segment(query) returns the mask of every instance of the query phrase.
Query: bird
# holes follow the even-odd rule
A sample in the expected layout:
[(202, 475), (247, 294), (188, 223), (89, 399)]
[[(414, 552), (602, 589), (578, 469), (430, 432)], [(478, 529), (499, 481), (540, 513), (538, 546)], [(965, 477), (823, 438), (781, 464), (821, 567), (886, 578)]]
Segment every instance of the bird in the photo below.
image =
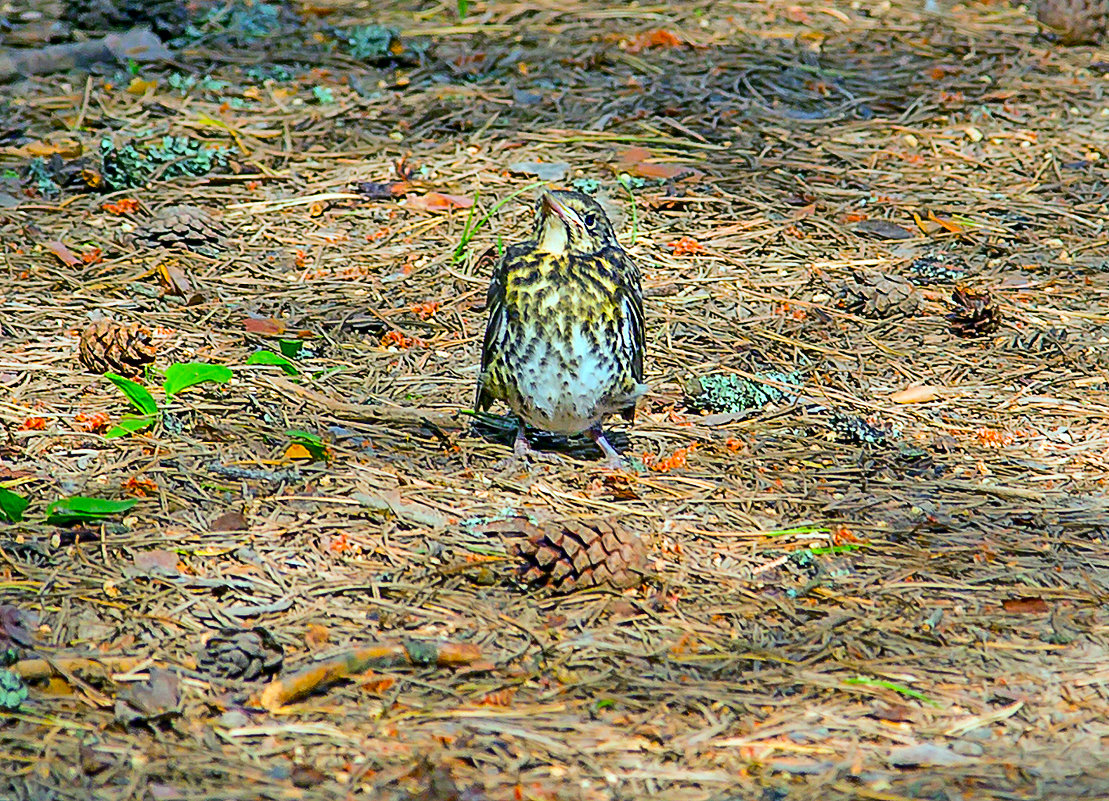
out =
[(616, 412), (632, 423), (637, 401), (650, 388), (643, 382), (645, 339), (641, 270), (621, 246), (602, 206), (591, 196), (571, 190), (544, 191), (538, 200), (531, 239), (507, 247), (493, 270), (487, 296), (487, 320), (474, 410), (485, 411), (496, 401), (503, 401), (516, 416), (518, 424), (513, 456), (520, 461), (534, 454), (527, 440), (525, 426), (558, 434), (571, 435), (587, 432), (612, 467), (624, 467), (623, 459), (603, 434), (602, 422)]

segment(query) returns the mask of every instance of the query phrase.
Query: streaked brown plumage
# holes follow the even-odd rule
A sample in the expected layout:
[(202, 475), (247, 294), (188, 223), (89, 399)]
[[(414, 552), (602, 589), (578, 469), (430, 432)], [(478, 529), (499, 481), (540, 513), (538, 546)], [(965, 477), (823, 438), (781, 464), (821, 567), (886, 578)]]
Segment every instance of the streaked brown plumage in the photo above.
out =
[(606, 416), (618, 412), (631, 422), (637, 400), (648, 388), (643, 382), (644, 328), (640, 270), (619, 244), (602, 208), (593, 198), (577, 192), (557, 191), (545, 193), (538, 202), (536, 223), (532, 239), (509, 247), (494, 270), (488, 294), (489, 317), (482, 352), (482, 363), (475, 406), (479, 411), (488, 408), (494, 400), (503, 400), (522, 422), (515, 452), (522, 457), (528, 450), (522, 423), (554, 433), (575, 434), (587, 431), (611, 462), (618, 463), (621, 458), (604, 437), (601, 426)]

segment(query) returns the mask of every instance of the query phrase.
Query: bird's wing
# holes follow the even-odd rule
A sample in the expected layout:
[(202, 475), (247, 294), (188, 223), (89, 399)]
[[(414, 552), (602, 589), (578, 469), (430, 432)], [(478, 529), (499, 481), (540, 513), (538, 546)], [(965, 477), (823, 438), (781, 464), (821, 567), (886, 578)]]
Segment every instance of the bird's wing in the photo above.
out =
[(475, 400), (475, 411), (482, 411), (487, 409), (495, 398), (487, 386), (487, 370), (494, 357), (505, 326), (506, 309), (505, 304), (505, 296), (509, 257), (507, 250), (498, 261), (493, 270), (487, 296), (487, 306), (488, 318), (482, 347), (481, 364)]
[(623, 345), (630, 350), (633, 377), (638, 383), (643, 381), (643, 363), (645, 347), (645, 332), (641, 274), (637, 264), (626, 253), (621, 251), (618, 263), (618, 278), (617, 299), (623, 312), (622, 331)]

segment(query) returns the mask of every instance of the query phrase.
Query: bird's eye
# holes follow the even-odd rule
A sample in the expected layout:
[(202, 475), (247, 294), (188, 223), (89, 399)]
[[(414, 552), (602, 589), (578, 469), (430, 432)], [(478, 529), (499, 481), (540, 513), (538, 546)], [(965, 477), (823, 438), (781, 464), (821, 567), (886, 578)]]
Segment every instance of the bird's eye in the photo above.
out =
[(591, 213), (584, 214), (583, 221), (587, 228), (593, 228), (596, 223), (596, 217)]

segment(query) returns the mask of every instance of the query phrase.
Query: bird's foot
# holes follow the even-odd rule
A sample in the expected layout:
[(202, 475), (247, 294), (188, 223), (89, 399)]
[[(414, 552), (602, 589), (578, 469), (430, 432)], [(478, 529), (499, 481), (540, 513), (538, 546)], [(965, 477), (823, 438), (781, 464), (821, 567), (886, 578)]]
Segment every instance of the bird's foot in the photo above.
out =
[(626, 470), (628, 466), (625, 460), (608, 441), (599, 424), (589, 429), (588, 434), (605, 456), (604, 467), (614, 470)]
[(556, 454), (551, 454), (538, 451), (532, 448), (522, 430), (517, 433), (513, 448), (513, 455), (496, 463), (495, 468), (502, 472), (511, 472), (538, 463), (543, 463), (560, 465), (566, 462)]

